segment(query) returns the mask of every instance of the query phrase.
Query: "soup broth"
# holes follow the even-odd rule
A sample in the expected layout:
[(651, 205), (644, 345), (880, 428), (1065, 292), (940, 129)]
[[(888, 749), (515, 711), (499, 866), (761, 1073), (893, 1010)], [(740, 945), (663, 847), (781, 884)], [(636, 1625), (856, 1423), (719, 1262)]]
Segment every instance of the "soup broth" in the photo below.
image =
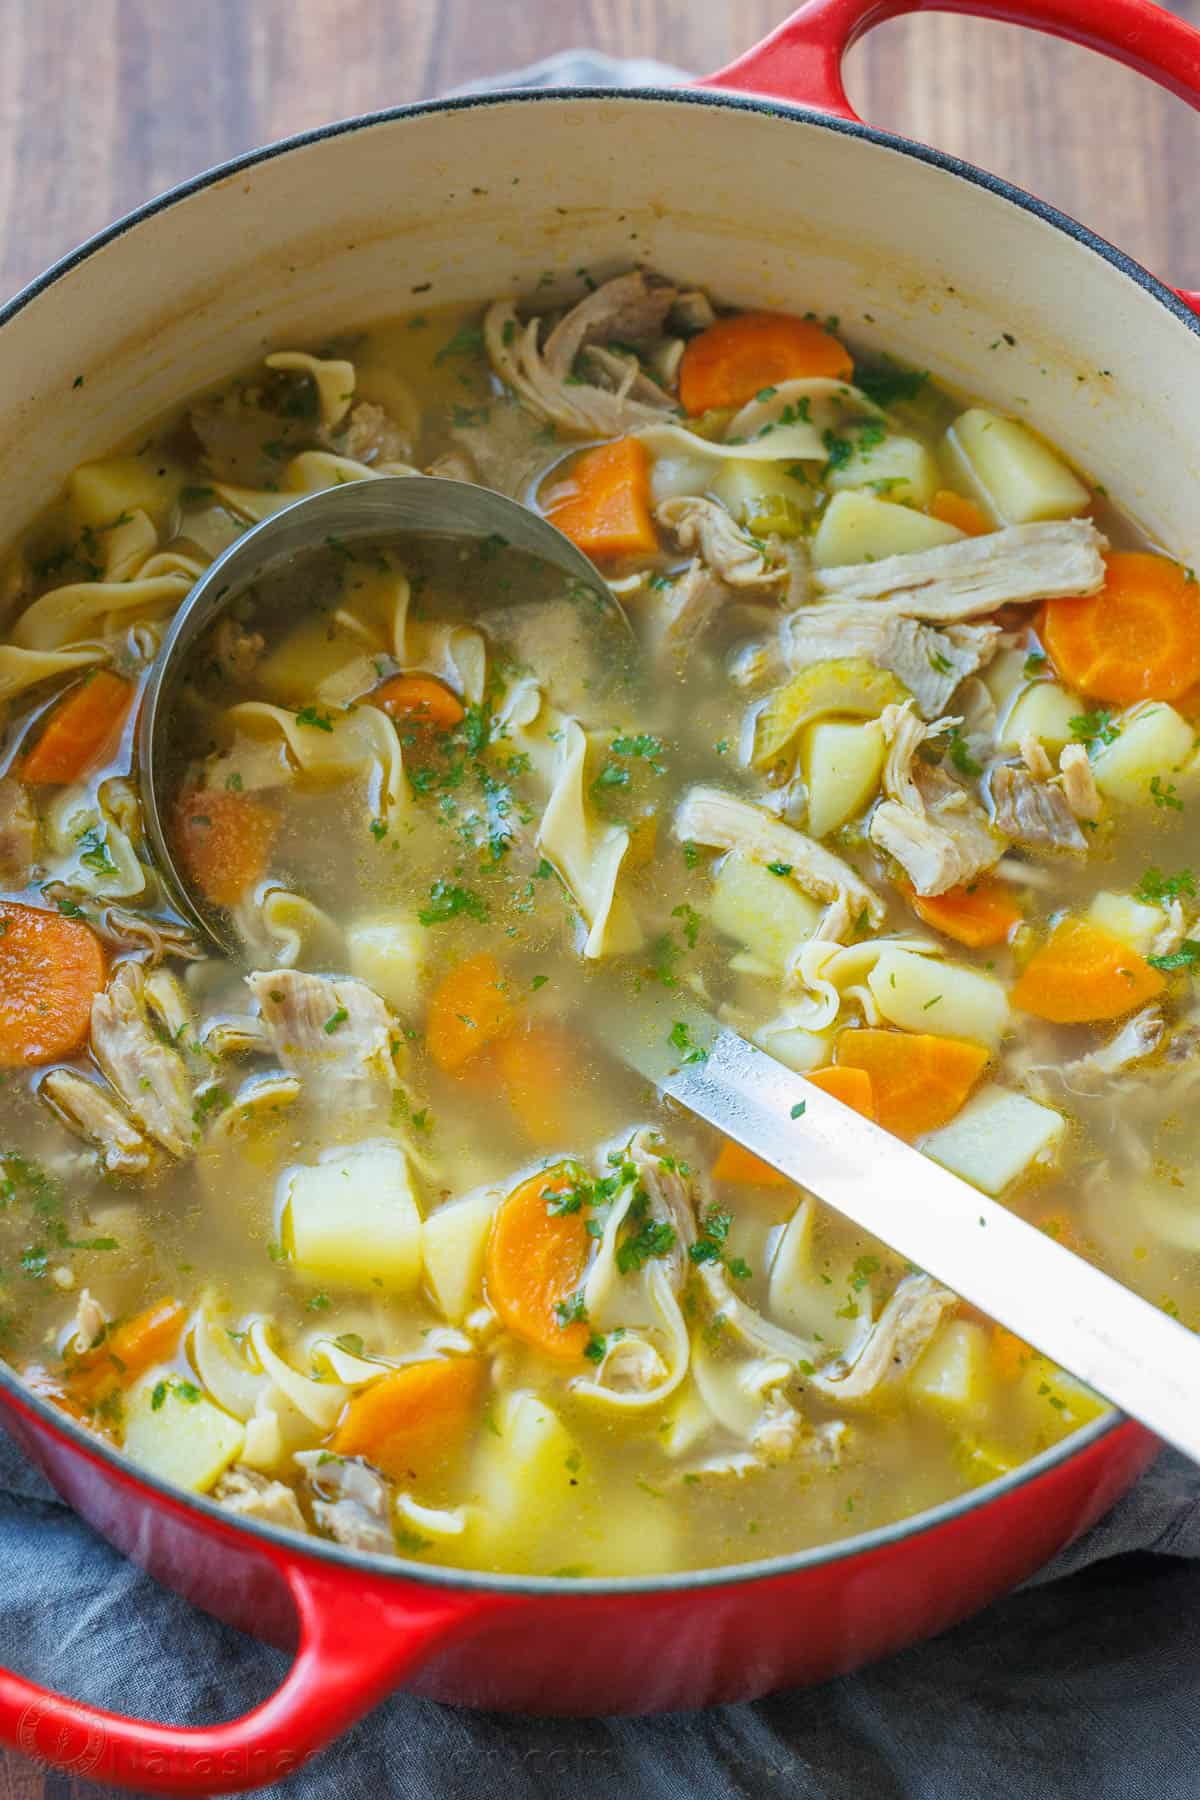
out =
[[(543, 297), (390, 321), (309, 350), (275, 353), (110, 457), (83, 467), (11, 554), (0, 690), (9, 708), (0, 794), (0, 1261), (6, 1355), (36, 1390), (150, 1470), (246, 1516), (432, 1562), (578, 1578), (726, 1565), (828, 1542), (901, 1518), (1005, 1473), (1104, 1411), (1097, 1396), (748, 1155), (674, 1109), (608, 1053), (598, 1017), (665, 1005), (679, 1061), (705, 1055), (686, 1020), (693, 1001), (1192, 1325), (1200, 1309), (1190, 1103), (1200, 1072), (1190, 808), (1199, 802), (1192, 697), (1200, 677), (1200, 590), (1026, 423), (968, 403), (917, 372), (852, 356), (831, 321), (727, 311), (636, 270), (555, 306)], [(166, 824), (180, 870), (238, 950), (216, 955), (172, 913), (143, 837), (131, 748), (137, 696), (171, 613), (215, 554), (292, 498), (339, 482), (424, 471), (495, 487), (540, 509), (596, 561), (631, 620), (637, 651), (626, 660), (590, 599), (498, 538), (465, 547), (426, 535), (324, 544), (239, 596), (194, 653), (172, 702)]]

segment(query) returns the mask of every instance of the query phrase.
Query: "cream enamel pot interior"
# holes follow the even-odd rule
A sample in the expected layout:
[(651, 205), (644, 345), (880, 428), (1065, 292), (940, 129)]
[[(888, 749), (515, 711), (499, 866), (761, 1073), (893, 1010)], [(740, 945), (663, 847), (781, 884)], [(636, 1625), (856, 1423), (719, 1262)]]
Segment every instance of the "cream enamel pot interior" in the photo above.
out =
[[(1005, 409), (1023, 408), (1184, 560), (1200, 564), (1200, 329), (1184, 300), (1062, 216), (973, 169), (858, 124), (837, 74), (845, 46), (872, 21), (916, 7), (868, 0), (817, 0), (703, 92), (552, 91), (419, 106), (350, 122), (261, 152), (183, 186), (70, 257), (0, 313), (0, 441), (8, 447), (0, 493), (0, 538), (12, 533), (57, 490), (67, 471), (193, 390), (279, 344), (312, 342), (350, 321), (534, 287), (542, 273), (606, 272), (638, 260), (735, 303), (838, 314), (853, 340), (909, 360)], [(260, 1708), (229, 1724), (186, 1730), (103, 1714), (0, 1671), (0, 1737), (60, 1767), (152, 1792), (238, 1792), (286, 1773), (400, 1683), (467, 1704), (579, 1713), (691, 1706), (823, 1678), (946, 1626), (1019, 1581), (1105, 1510), (1154, 1454), (1154, 1441), (1128, 1422), (1102, 1421), (1006, 1479), (915, 1519), (825, 1550), (718, 1573), (597, 1583), (478, 1576), (365, 1556), (246, 1523), (143, 1477), (0, 1371), (4, 1423), (84, 1517), (160, 1578), (233, 1623), (300, 1649), (284, 1685)], [(1143, 0), (1034, 0), (953, 8), (1014, 19), (1106, 48), (1200, 105), (1200, 36)]]

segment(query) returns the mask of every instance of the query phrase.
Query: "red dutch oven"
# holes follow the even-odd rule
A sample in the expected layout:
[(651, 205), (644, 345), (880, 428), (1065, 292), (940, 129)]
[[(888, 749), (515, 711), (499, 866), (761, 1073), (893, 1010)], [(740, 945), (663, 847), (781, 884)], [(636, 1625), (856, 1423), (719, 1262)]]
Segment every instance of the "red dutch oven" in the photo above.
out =
[[(676, 91), (555, 90), (424, 104), (347, 122), (255, 153), (187, 183), (69, 256), (0, 313), (0, 443), (22, 445), (0, 488), (0, 537), (15, 531), (78, 459), (96, 454), (159, 410), (273, 344), (310, 341), (346, 321), (535, 285), (541, 271), (648, 261), (737, 303), (837, 312), (854, 333), (1006, 407), (1027, 404), (1040, 425), (1132, 506), (1151, 533), (1200, 564), (1193, 507), (1200, 462), (1200, 332), (1192, 304), (1068, 218), (977, 169), (861, 124), (847, 103), (839, 69), (848, 46), (875, 22), (925, 8), (921, 0), (812, 0), (762, 44), (699, 87)], [(1157, 1443), (1129, 1421), (1102, 1419), (1008, 1477), (904, 1522), (819, 1550), (720, 1571), (604, 1582), (483, 1576), (369, 1556), (246, 1522), (144, 1476), (0, 1370), (5, 1427), (83, 1518), (157, 1578), (224, 1620), (297, 1653), (282, 1687), (241, 1719), (185, 1729), (106, 1713), (0, 1671), (0, 1739), (50, 1764), (148, 1792), (209, 1794), (246, 1789), (284, 1776), (400, 1685), (437, 1699), (479, 1707), (578, 1714), (689, 1708), (822, 1680), (943, 1629), (1009, 1590), (1099, 1518), (1152, 1460)], [(1027, 25), (1105, 51), (1200, 107), (1200, 35), (1145, 0), (941, 0), (942, 8)]]

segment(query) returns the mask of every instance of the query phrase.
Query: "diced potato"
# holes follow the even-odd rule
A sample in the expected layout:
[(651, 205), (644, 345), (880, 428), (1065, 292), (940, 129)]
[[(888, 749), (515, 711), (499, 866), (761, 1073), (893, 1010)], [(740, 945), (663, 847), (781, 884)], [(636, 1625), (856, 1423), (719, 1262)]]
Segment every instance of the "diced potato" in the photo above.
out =
[(909, 1031), (967, 1039), (994, 1047), (1005, 1031), (1009, 1017), (1008, 998), (1002, 982), (972, 969), (893, 947), (884, 948), (867, 980), (883, 1018)]
[(991, 1402), (994, 1388), (994, 1378), (989, 1351), (989, 1333), (976, 1322), (955, 1319), (941, 1325), (909, 1376), (908, 1391), (915, 1398), (957, 1422), (985, 1415)]
[(965, 535), (955, 527), (910, 508), (862, 491), (836, 493), (825, 510), (813, 541), (813, 558), (818, 568), (877, 561), (894, 555), (926, 550), (961, 539)]
[(932, 499), (941, 484), (936, 460), (926, 446), (917, 439), (897, 435), (864, 449), (856, 447), (848, 459), (825, 477), (825, 485), (834, 492), (867, 488), (896, 502), (923, 507)]
[(844, 658), (813, 664), (800, 670), (769, 696), (755, 719), (752, 762), (756, 768), (771, 768), (806, 726), (824, 717), (876, 718), (887, 704), (900, 703), (911, 697), (907, 688), (889, 671), (878, 668), (864, 658)]
[(501, 1557), (511, 1566), (520, 1567), (544, 1535), (555, 1525), (572, 1495), (572, 1478), (582, 1459), (576, 1441), (550, 1406), (529, 1391), (514, 1391), (497, 1401), (490, 1422), (493, 1429), (482, 1434), (476, 1464), (472, 1535), (477, 1553), (488, 1561)]
[(1059, 1369), (1046, 1358), (1034, 1355), (1021, 1375), (1017, 1390), (1024, 1411), (1028, 1414), (1034, 1435), (1034, 1448), (1057, 1439), (1070, 1430), (1077, 1429), (1110, 1409), (1108, 1402), (1076, 1378)]
[(286, 1186), (284, 1217), (296, 1271), (314, 1278), (368, 1289), (380, 1286), (392, 1292), (409, 1292), (417, 1286), (422, 1268), (422, 1223), (413, 1190), (407, 1156), (397, 1145), (378, 1143), (326, 1153), (317, 1164), (293, 1168), (283, 1176)]
[(1143, 955), (1147, 953), (1164, 924), (1164, 916), (1160, 908), (1139, 902), (1130, 895), (1102, 891), (1093, 898), (1086, 914), (1091, 921)]
[[(1102, 794), (1132, 804), (1151, 805), (1155, 802), (1150, 784), (1157, 779), (1161, 789), (1166, 789), (1193, 752), (1194, 730), (1172, 706), (1162, 702), (1149, 702), (1121, 718), (1117, 737), (1102, 747), (1093, 762), (1093, 775)], [(1191, 783), (1191, 770), (1184, 779)]]
[(125, 1410), (124, 1450), (130, 1459), (151, 1474), (195, 1492), (206, 1493), (241, 1454), (245, 1436), (243, 1424), (205, 1398), (195, 1384), (158, 1372), (150, 1372), (129, 1391)]
[(1066, 1122), (1059, 1113), (1020, 1094), (992, 1085), (981, 1090), (950, 1123), (925, 1137), (920, 1147), (933, 1159), (990, 1195), (999, 1195), (1034, 1162), (1052, 1159), (1066, 1133)]
[(494, 1190), (484, 1189), (434, 1210), (424, 1222), (422, 1237), (426, 1277), (433, 1299), (447, 1320), (455, 1324), (461, 1323), (481, 1295), (486, 1242), (498, 1197)]
[(1018, 697), (1004, 723), (999, 740), (1004, 749), (1017, 751), (1025, 737), (1032, 736), (1052, 755), (1057, 755), (1065, 745), (1076, 740), (1070, 723), (1086, 712), (1086, 703), (1054, 682), (1040, 681), (1032, 684)]
[(800, 891), (790, 879), (772, 874), (763, 864), (735, 850), (724, 858), (714, 879), (709, 914), (716, 928), (739, 940), (773, 971), (782, 971), (796, 948), (812, 936), (822, 915), (822, 907)]
[(810, 727), (801, 742), (801, 770), (808, 789), (808, 830), (813, 837), (822, 837), (862, 811), (877, 790), (887, 752), (881, 725), (876, 719), (866, 723), (822, 722)]
[(80, 527), (99, 529), (110, 526), (123, 515), (142, 509), (160, 526), (177, 500), (184, 478), (182, 471), (163, 459), (148, 459), (134, 455), (117, 455), (81, 465), (75, 469), (68, 481), (68, 495), (72, 516)]
[(943, 446), (948, 466), (970, 486), (998, 520), (1007, 525), (1070, 517), (1085, 512), (1091, 500), (1088, 491), (1061, 459), (1023, 423), (978, 407), (963, 413), (948, 430)]
[(765, 462), (748, 462), (734, 459), (721, 464), (711, 488), (739, 523), (755, 536), (762, 537), (771, 532), (783, 537), (796, 536), (803, 530), (805, 518), (813, 511), (819, 489), (787, 473), (785, 464)]
[(370, 987), (398, 1013), (404, 1016), (414, 1015), (420, 1006), (430, 950), (430, 933), (414, 920), (396, 916), (358, 919), (347, 927), (346, 936), (350, 973)]

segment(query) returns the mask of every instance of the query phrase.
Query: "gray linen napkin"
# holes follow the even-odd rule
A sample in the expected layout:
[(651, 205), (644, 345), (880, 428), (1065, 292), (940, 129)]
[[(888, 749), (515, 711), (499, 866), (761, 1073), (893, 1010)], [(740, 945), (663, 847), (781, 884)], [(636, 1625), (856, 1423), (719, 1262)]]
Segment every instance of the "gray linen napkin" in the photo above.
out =
[[(459, 1711), (398, 1694), (288, 1782), (263, 1792), (287, 1800), (378, 1800), (381, 1792), (408, 1800), (469, 1800), (498, 1790), (508, 1800), (1043, 1800), (1196, 1800), (1200, 1793), (1200, 1471), (1168, 1452), (1109, 1516), (1024, 1589), (940, 1638), (815, 1690), (785, 1692), (755, 1703), (647, 1719), (543, 1720)], [(286, 1671), (286, 1658), (197, 1612), (122, 1559), (62, 1504), (7, 1440), (0, 1440), (0, 1663), (86, 1701), (137, 1714), (153, 1694), (155, 1716), (196, 1725), (239, 1714), (266, 1696)], [(621, 63), (580, 49), (458, 92), (511, 86), (671, 84), (682, 73), (652, 62)], [(53, 1780), (46, 1795), (101, 1795), (113, 1791)]]

